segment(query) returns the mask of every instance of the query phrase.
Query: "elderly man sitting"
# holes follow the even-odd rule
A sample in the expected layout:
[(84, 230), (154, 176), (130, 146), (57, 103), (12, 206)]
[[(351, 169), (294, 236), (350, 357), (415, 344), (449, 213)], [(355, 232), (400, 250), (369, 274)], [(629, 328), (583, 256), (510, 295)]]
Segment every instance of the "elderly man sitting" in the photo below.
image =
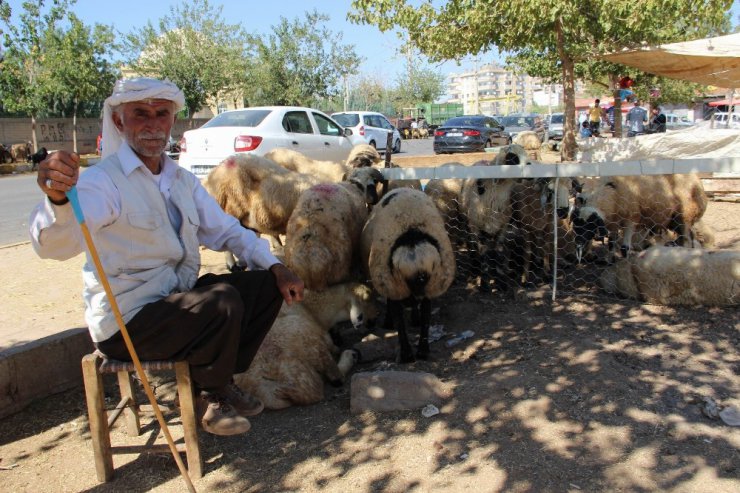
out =
[[(232, 382), (232, 375), (246, 370), (275, 319), (284, 299), (288, 303), (303, 300), (303, 282), (271, 254), (267, 243), (223, 212), (194, 175), (176, 165), (164, 152), (178, 110), (184, 106), (184, 95), (172, 82), (143, 78), (118, 81), (104, 107), (103, 134), (103, 160), (80, 175), (78, 155), (63, 151), (56, 152), (40, 163), (37, 180), (46, 197), (31, 214), (30, 230), (33, 247), (41, 258), (68, 259), (85, 250), (85, 242), (64, 192), (76, 185), (84, 217), (96, 244), (106, 274), (139, 357), (145, 360), (188, 360), (196, 389), (202, 426), (208, 432), (221, 435), (244, 433), (251, 427), (247, 417), (262, 412), (262, 402), (242, 392)], [(89, 254), (83, 270), (85, 314), (92, 339), (99, 350), (113, 359), (131, 360)], [(219, 251), (229, 249), (251, 270), (221, 275), (208, 274), (199, 278), (200, 245)]]

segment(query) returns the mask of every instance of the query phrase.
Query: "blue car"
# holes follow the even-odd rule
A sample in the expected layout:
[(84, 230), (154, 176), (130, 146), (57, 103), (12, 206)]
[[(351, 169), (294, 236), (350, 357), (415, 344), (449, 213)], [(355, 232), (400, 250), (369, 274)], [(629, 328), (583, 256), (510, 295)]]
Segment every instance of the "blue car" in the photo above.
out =
[(485, 148), (511, 144), (511, 138), (499, 121), (493, 117), (481, 115), (452, 117), (434, 131), (433, 149), (436, 154), (451, 153), (482, 152)]

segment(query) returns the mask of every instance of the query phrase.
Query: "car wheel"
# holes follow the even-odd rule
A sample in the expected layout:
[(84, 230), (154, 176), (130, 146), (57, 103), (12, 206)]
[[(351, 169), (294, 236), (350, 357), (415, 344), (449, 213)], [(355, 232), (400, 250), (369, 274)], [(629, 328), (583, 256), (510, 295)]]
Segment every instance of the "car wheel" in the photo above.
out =
[(392, 153), (400, 153), (401, 151), (401, 141), (399, 138), (395, 143), (392, 149)]
[(375, 141), (370, 141), (369, 144), (371, 146), (376, 149), (377, 149), (377, 147)]

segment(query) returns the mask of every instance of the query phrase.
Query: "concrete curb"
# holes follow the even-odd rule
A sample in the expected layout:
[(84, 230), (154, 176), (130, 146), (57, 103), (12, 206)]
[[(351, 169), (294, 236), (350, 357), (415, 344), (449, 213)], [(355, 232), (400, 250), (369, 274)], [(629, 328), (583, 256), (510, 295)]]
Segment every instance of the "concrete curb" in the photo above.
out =
[(82, 382), (81, 369), (81, 358), (94, 350), (87, 328), (75, 328), (34, 341), (7, 349), (0, 352), (0, 419), (21, 410), (35, 400), (79, 386)]

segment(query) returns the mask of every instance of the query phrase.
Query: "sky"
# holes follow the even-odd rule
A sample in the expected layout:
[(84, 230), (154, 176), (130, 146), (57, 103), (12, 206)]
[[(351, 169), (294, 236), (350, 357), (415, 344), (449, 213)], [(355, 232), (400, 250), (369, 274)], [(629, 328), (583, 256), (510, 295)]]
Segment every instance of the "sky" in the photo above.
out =
[[(382, 33), (374, 26), (352, 24), (345, 19), (351, 5), (351, 0), (278, 0), (274, 1), (236, 0), (210, 0), (212, 5), (223, 7), (222, 17), (227, 23), (239, 24), (249, 33), (262, 35), (270, 33), (273, 26), (277, 25), (282, 17), (291, 21), (305, 18), (305, 12), (317, 11), (329, 15), (330, 21), (324, 25), (334, 33), (342, 33), (342, 43), (354, 45), (356, 53), (365, 59), (360, 68), (360, 72), (377, 74), (390, 85), (395, 82), (397, 74), (403, 70), (405, 61), (396, 51), (402, 45), (396, 34), (390, 32)], [(157, 21), (168, 14), (171, 6), (183, 3), (176, 0), (124, 0), (120, 1), (98, 0), (78, 0), (70, 9), (86, 24), (91, 25), (97, 23), (111, 25), (118, 31), (125, 33), (144, 27), (149, 20), (156, 26)], [(463, 70), (454, 62), (447, 62), (441, 65), (429, 65), (432, 69), (443, 74)], [(23, 0), (8, 0), (14, 12), (21, 12)]]
[[(351, 0), (275, 0), (271, 2), (263, 0), (211, 0), (212, 5), (222, 5), (222, 17), (229, 23), (239, 24), (248, 32), (262, 35), (270, 33), (282, 16), (290, 21), (305, 18), (304, 13), (315, 10), (330, 16), (330, 21), (325, 25), (334, 33), (343, 33), (343, 44), (353, 44), (357, 54), (364, 58), (359, 71), (366, 74), (378, 74), (381, 80), (392, 86), (398, 75), (404, 68), (404, 58), (397, 52), (402, 43), (393, 32), (382, 33), (374, 26), (352, 24), (346, 20), (346, 14), (350, 10)], [(157, 21), (168, 14), (171, 6), (179, 4), (183, 0), (78, 0), (71, 8), (83, 22), (89, 25), (96, 23), (112, 25), (116, 30), (124, 33), (143, 27), (149, 19), (156, 25)], [(468, 59), (460, 66), (453, 61), (428, 67), (446, 76), (451, 72), (461, 72), (474, 66), (472, 59)], [(740, 23), (738, 17), (740, 13), (740, 0), (734, 0), (731, 8), (733, 25)], [(6, 0), (16, 13), (21, 11), (22, 0)], [(479, 65), (494, 61), (494, 54), (480, 56)]]

